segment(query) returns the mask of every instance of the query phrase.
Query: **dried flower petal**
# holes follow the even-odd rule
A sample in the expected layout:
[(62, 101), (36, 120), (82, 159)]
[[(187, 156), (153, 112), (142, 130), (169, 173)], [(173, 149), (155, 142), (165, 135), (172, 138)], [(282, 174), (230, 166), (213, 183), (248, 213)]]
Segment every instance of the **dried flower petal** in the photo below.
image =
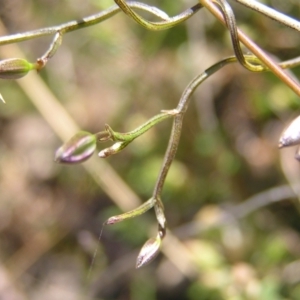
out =
[(159, 235), (159, 233), (156, 238), (150, 238), (143, 246), (137, 258), (136, 264), (136, 268), (140, 268), (140, 267), (144, 266), (149, 263), (156, 257), (159, 252), (159, 251), (161, 244), (161, 239)]
[(61, 163), (79, 163), (84, 161), (88, 159), (94, 152), (96, 148), (96, 139), (95, 135), (84, 131), (79, 132), (63, 145), (56, 151), (55, 157), (55, 161)]
[(299, 116), (291, 122), (291, 124), (285, 129), (280, 138), (278, 146), (279, 146), (279, 148), (291, 146), (295, 145), (300, 144), (300, 116)]
[(24, 77), (30, 71), (36, 68), (37, 67), (33, 64), (29, 63), (27, 60), (18, 58), (12, 58), (10, 59), (1, 60), (0, 63), (0, 78), (3, 79), (18, 79)]

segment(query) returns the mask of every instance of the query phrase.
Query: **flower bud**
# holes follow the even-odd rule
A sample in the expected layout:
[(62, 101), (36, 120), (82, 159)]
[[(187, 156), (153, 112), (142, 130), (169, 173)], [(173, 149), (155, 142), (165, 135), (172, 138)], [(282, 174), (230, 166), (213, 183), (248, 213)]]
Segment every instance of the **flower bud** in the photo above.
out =
[(161, 244), (161, 239), (159, 235), (159, 233), (156, 238), (150, 238), (143, 246), (137, 258), (136, 263), (136, 268), (140, 268), (140, 267), (144, 266), (149, 263), (156, 257), (159, 252), (159, 251)]
[(291, 122), (291, 124), (285, 129), (280, 138), (278, 146), (279, 146), (279, 148), (291, 146), (295, 145), (300, 144), (300, 116), (299, 116)]
[(59, 163), (79, 163), (84, 161), (88, 159), (94, 152), (96, 148), (96, 139), (95, 135), (84, 131), (80, 131), (68, 141), (57, 150), (55, 156), (55, 161)]
[(36, 67), (35, 65), (28, 62), (27, 60), (18, 58), (10, 58), (12, 59), (8, 59), (2, 60), (0, 62), (0, 78), (3, 79), (18, 79), (24, 77), (30, 71), (37, 68)]

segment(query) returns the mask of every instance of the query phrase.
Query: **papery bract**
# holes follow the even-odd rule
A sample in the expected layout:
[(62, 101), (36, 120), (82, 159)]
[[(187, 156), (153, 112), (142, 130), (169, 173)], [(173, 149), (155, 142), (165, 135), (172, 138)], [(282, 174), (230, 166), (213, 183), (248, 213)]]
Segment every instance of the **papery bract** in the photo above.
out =
[(99, 152), (98, 155), (101, 158), (105, 158), (110, 156), (116, 154), (125, 148), (129, 143), (130, 142), (117, 142), (110, 147), (104, 149)]

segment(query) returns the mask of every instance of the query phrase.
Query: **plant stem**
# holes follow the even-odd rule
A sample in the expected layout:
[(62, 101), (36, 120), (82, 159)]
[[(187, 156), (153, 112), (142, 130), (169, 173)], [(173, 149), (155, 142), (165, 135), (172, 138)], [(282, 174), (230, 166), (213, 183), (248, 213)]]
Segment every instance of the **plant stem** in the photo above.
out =
[(143, 214), (154, 206), (156, 201), (154, 198), (151, 198), (138, 207), (128, 212), (118, 215), (110, 217), (107, 221), (104, 222), (104, 225), (109, 225), (117, 223), (123, 221), (127, 219), (136, 217), (142, 214)]
[[(272, 59), (249, 38), (242, 31), (238, 29), (238, 36), (240, 41), (254, 54), (260, 59), (262, 63), (266, 66), (280, 79), (287, 85), (300, 97), (300, 85), (286, 73), (282, 69), (279, 65), (275, 63)], [(199, 2), (209, 10), (225, 27), (226, 23), (222, 14), (219, 10), (216, 5), (215, 5), (209, 0), (199, 0)]]
[(174, 112), (172, 115), (172, 111), (165, 111), (153, 117), (146, 122), (135, 129), (129, 132), (125, 133), (121, 133), (113, 131), (108, 125), (108, 131), (109, 129), (111, 135), (111, 139), (114, 141), (122, 141), (131, 142), (138, 137), (143, 134), (151, 128), (162, 121), (166, 119), (174, 116)]
[(300, 31), (300, 22), (290, 17), (271, 8), (255, 0), (233, 0), (241, 4), (270, 18), (271, 19), (276, 21), (282, 24), (298, 31)]
[[(153, 191), (153, 198), (159, 199), (170, 167), (175, 157), (179, 142), (181, 134), (182, 125), (184, 114), (186, 111), (190, 102), (191, 98), (197, 87), (212, 75), (227, 65), (232, 63), (236, 63), (238, 59), (234, 56), (231, 56), (220, 61), (207, 69), (201, 74), (195, 77), (188, 85), (184, 91), (181, 97), (177, 107), (174, 111), (178, 111), (174, 118), (172, 130), (169, 141), (168, 145), (160, 171)], [(286, 62), (282, 62), (279, 64), (281, 68), (286, 68), (295, 67), (300, 65), (300, 57), (290, 60)], [(252, 55), (245, 55), (246, 60), (254, 63), (258, 63), (257, 58)], [(269, 71), (265, 67), (264, 71)]]
[(200, 9), (202, 8), (202, 4), (197, 4), (191, 8), (185, 11), (181, 14), (169, 19), (170, 20), (159, 22), (151, 22), (145, 19), (133, 11), (126, 1), (124, 0), (114, 0), (115, 2), (123, 11), (140, 25), (146, 28), (146, 29), (155, 31), (168, 29), (186, 20)]
[[(122, 10), (118, 5), (113, 5), (113, 6), (96, 14), (86, 17), (79, 21), (72, 21), (59, 25), (21, 33), (5, 36), (0, 37), (0, 45), (15, 43), (28, 40), (35, 38), (52, 35), (58, 32), (62, 34), (66, 33), (80, 29), (97, 24), (105, 20), (110, 18)], [(168, 25), (168, 28), (175, 26), (179, 23), (184, 21), (194, 15), (201, 6), (202, 5), (198, 4), (193, 8), (187, 10), (175, 17), (171, 18), (163, 11), (155, 7), (142, 3), (133, 1), (129, 1), (126, 5), (131, 9), (132, 8), (138, 9), (150, 13), (163, 20), (164, 20), (163, 24)], [(157, 22), (159, 27), (160, 22)], [(198, 9), (194, 8), (198, 6)]]

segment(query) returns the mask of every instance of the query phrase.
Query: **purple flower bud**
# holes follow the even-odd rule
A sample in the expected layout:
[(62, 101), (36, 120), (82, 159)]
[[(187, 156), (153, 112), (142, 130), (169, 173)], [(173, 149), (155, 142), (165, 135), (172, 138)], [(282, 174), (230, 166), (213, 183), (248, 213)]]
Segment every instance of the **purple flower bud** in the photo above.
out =
[(140, 268), (140, 267), (144, 266), (149, 263), (156, 257), (159, 252), (159, 251), (161, 244), (161, 239), (159, 235), (159, 233), (156, 238), (150, 238), (143, 246), (137, 258), (136, 263), (136, 268)]
[(76, 163), (80, 163), (88, 159), (94, 152), (96, 148), (96, 139), (95, 135), (84, 131), (80, 131), (68, 141), (57, 150), (55, 156), (55, 161), (59, 163), (69, 163), (71, 164)]
[(299, 116), (291, 122), (291, 124), (285, 129), (280, 138), (278, 146), (279, 146), (279, 148), (291, 146), (295, 145), (300, 144), (300, 116)]
[(36, 65), (34, 64), (29, 63), (27, 60), (18, 58), (12, 58), (10, 59), (1, 60), (0, 63), (0, 78), (3, 79), (18, 79), (24, 77), (30, 71), (34, 69), (36, 69)]

